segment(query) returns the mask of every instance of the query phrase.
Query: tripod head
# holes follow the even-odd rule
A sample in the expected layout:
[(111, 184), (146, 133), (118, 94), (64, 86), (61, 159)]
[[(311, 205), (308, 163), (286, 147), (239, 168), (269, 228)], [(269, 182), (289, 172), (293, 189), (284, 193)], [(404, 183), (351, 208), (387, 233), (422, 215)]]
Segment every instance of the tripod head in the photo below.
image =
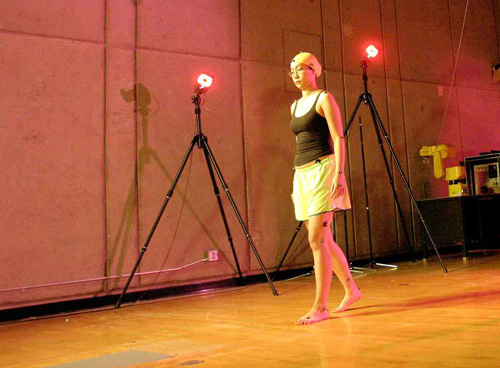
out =
[(194, 90), (195, 94), (195, 96), (193, 96), (193, 99), (205, 93), (209, 89), (213, 82), (213, 77), (203, 73), (201, 74), (200, 74), (197, 81), (197, 85), (196, 85)]
[[(201, 99), (201, 95), (205, 94), (211, 86), (214, 78), (206, 74), (202, 73), (198, 78), (194, 91), (195, 94), (192, 97), (192, 101), (195, 105), (195, 112), (197, 124), (197, 137), (202, 137), (201, 126), (201, 117), (200, 119), (201, 112), (200, 103)], [(201, 148), (202, 143), (200, 138), (198, 141), (198, 147)]]

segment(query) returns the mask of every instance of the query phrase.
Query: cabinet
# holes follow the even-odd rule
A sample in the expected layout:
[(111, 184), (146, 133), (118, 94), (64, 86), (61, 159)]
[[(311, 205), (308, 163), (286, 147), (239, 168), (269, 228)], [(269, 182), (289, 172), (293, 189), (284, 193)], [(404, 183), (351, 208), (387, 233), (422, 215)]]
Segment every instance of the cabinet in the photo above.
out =
[[(417, 202), (432, 237), (438, 249), (443, 246), (461, 244), (463, 257), (467, 257), (468, 251), (478, 249), (500, 249), (500, 194), (489, 194), (422, 200)], [(421, 240), (424, 258), (427, 258), (428, 249), (433, 247), (422, 224), (420, 222)]]

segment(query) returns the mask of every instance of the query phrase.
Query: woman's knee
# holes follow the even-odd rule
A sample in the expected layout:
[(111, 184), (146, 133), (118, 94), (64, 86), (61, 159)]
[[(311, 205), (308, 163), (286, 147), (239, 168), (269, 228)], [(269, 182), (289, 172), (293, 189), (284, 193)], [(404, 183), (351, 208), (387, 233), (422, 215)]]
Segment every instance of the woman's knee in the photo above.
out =
[(323, 247), (327, 247), (328, 245), (328, 241), (327, 234), (323, 232), (319, 233), (311, 234), (309, 234), (309, 238), (308, 238), (310, 246), (313, 251), (315, 250), (319, 250)]
[(330, 226), (331, 222), (331, 214), (325, 214), (313, 218), (309, 220), (308, 227), (308, 238), (310, 245), (313, 250), (318, 249), (325, 246), (328, 246), (329, 239), (331, 238), (331, 230)]

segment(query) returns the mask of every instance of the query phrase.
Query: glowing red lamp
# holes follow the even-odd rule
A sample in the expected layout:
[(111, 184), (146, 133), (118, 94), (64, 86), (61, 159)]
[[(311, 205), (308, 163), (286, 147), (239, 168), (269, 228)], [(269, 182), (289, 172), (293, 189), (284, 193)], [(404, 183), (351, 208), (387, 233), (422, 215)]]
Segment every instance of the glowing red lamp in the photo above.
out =
[(201, 74), (198, 78), (197, 83), (198, 81), (199, 86), (199, 90), (200, 89), (204, 90), (209, 88), (212, 85), (213, 79), (214, 78), (206, 74)]
[(378, 50), (375, 46), (371, 45), (366, 49), (367, 57), (369, 58), (373, 58), (377, 56), (378, 54)]

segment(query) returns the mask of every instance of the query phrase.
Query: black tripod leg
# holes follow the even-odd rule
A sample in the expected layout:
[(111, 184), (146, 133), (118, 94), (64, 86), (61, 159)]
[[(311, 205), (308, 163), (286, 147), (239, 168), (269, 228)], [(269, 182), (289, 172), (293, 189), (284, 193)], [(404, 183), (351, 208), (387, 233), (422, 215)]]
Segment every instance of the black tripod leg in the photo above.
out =
[(211, 164), (208, 153), (206, 149), (205, 145), (203, 145), (203, 149), (205, 156), (213, 187), (215, 195), (216, 196), (220, 211), (224, 224), (228, 238), (229, 243), (232, 251), (235, 262), (240, 279), (243, 278), (236, 252), (234, 246), (233, 241), (225, 213), (222, 202), (220, 196), (220, 192), (218, 187), (216, 181)]
[[(359, 108), (361, 104), (364, 100), (364, 96), (363, 94), (359, 96), (357, 103), (352, 113), (344, 130), (343, 135), (346, 141), (346, 149), (348, 149), (348, 134), (353, 122)], [(349, 262), (349, 256), (347, 232), (347, 215), (345, 210), (344, 212), (344, 219), (345, 223), (344, 225), (345, 229), (346, 251), (347, 256), (346, 257), (348, 261)], [(356, 238), (354, 238), (354, 247), (356, 250)], [(350, 268), (350, 265), (348, 262), (349, 266)]]
[(170, 189), (168, 192), (160, 210), (154, 223), (144, 244), (142, 248), (139, 256), (129, 277), (122, 293), (115, 306), (115, 308), (119, 308), (122, 303), (123, 298), (140, 263), (144, 255), (156, 229), (158, 224), (169, 201), (173, 194), (173, 192), (182, 173), (187, 161), (193, 150), (193, 148), (199, 138), (196, 136), (192, 141), (185, 155), (181, 165), (173, 181)]
[(372, 268), (374, 267), (373, 252), (372, 236), (371, 229), (371, 223), (370, 212), (368, 191), (367, 184), (366, 169), (365, 156), (363, 135), (363, 131), (362, 126), (361, 117), (359, 117), (359, 125), (360, 135), (361, 149), (362, 167), (364, 187), (365, 199), (365, 203), (367, 222), (368, 238), (369, 242), (370, 262), (370, 267)]
[(359, 273), (363, 274), (362, 268), (353, 266), (351, 261), (350, 260), (349, 248), (348, 235), (347, 214), (347, 210), (343, 210), (344, 225), (344, 229), (345, 235), (344, 233), (345, 245), (345, 254), (348, 266), (350, 271), (354, 273)]
[(377, 118), (378, 114), (371, 98), (371, 95), (367, 99), (370, 110), (380, 149), (383, 157), (386, 170), (393, 193), (399, 216), (401, 220), (402, 225), (406, 240), (410, 248), (412, 259), (415, 263), (414, 246), (410, 239), (407, 229), (406, 222), (403, 213), (395, 186), (394, 180), (383, 144), (383, 142), (377, 122)]
[(388, 135), (376, 110), (372, 100), (370, 94), (368, 94), (368, 100), (371, 108), (375, 115), (375, 119), (378, 126), (383, 135), (384, 139), (386, 143), (389, 148), (391, 155), (399, 171), (401, 177), (410, 196), (412, 202), (415, 207), (419, 217), (429, 238), (439, 260), (445, 273), (448, 272), (441, 258), (435, 243), (431, 235), (424, 218), (423, 217), (404, 173), (395, 152), (389, 139)]
[(347, 135), (353, 122), (355, 116), (360, 106), (360, 105), (364, 100), (364, 96), (362, 93), (358, 99), (357, 103), (352, 113), (344, 130), (343, 135), (345, 137), (347, 137)]
[(231, 195), (228, 187), (216, 162), (215, 158), (209, 147), (206, 137), (202, 142), (209, 157), (213, 167), (215, 170), (225, 192), (237, 217), (240, 224), (255, 255), (260, 266), (263, 271), (270, 286), (272, 290), (274, 295), (277, 296), (278, 294), (266, 269), (259, 255), (251, 237), (245, 224)]
[(345, 245), (346, 253), (345, 251), (346, 258), (349, 268), (351, 268), (350, 258), (349, 253), (348, 232), (347, 219), (347, 211), (345, 210), (343, 211), (344, 221), (344, 227), (345, 235), (344, 233), (345, 241)]
[(285, 260), (287, 255), (291, 248), (295, 240), (295, 239), (299, 232), (303, 223), (301, 220), (297, 226), (289, 244), (278, 266), (276, 270), (274, 271), (272, 280), (274, 280), (278, 274), (280, 269), (282, 266)]

